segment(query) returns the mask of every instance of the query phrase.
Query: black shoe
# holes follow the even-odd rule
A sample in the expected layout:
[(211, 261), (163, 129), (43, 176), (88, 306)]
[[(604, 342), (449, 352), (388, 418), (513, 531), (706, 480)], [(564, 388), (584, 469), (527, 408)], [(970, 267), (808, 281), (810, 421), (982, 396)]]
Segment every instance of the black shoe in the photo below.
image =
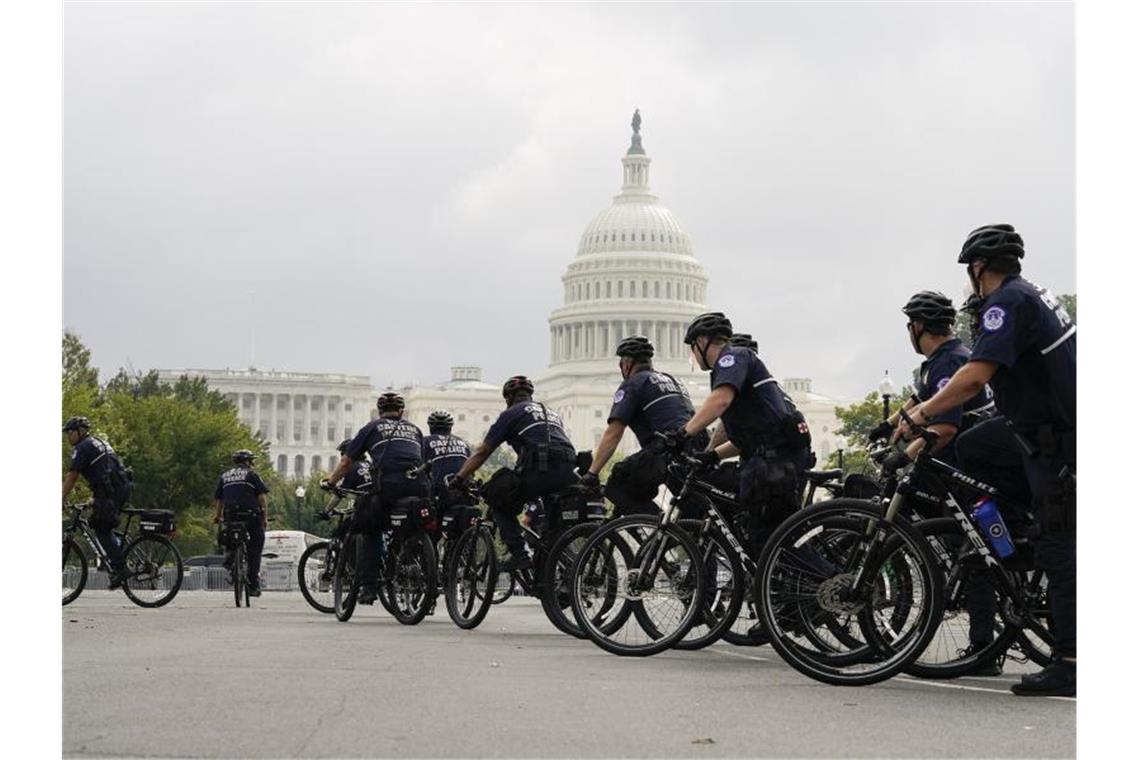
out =
[(121, 587), (127, 578), (127, 574), (125, 570), (123, 571), (116, 571), (111, 574), (108, 589), (111, 590), (115, 590)]
[[(994, 677), (1002, 675), (1005, 656), (1004, 653), (991, 659), (979, 662), (973, 670), (968, 673), (968, 675), (978, 677)], [(958, 651), (959, 658), (963, 658), (971, 656), (978, 651), (989, 645), (988, 643), (972, 643), (965, 649)]]
[(1075, 697), (1077, 680), (1076, 664), (1065, 660), (1055, 660), (1039, 672), (1022, 676), (1021, 682), (1011, 686), (1010, 690), (1015, 694), (1022, 696), (1062, 696)]
[(512, 552), (509, 556), (500, 566), (500, 571), (506, 572), (530, 569), (534, 566), (530, 557), (524, 553), (517, 554)]
[(262, 591), (258, 583), (250, 583), (248, 586), (248, 595), (252, 597), (258, 597), (261, 595)]
[(362, 588), (358, 595), (357, 604), (372, 606), (378, 597), (376, 589), (372, 588)]

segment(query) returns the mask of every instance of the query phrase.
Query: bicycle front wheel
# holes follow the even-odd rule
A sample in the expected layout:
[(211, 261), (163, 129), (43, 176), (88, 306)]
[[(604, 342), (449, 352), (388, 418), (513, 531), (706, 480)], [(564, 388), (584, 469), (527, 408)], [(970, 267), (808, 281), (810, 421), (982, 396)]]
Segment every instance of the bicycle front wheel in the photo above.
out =
[[(597, 529), (598, 525), (586, 523), (574, 526), (562, 534), (552, 545), (549, 556), (542, 569), (543, 608), (548, 618), (559, 630), (580, 639), (587, 638), (573, 618), (571, 596), (572, 572), (579, 552), (588, 537)], [(607, 600), (599, 600), (595, 617), (605, 615), (613, 606), (616, 596), (612, 593)]]
[(492, 603), (495, 583), (499, 576), (494, 543), (489, 531), (484, 526), (474, 526), (464, 532), (453, 547), (448, 548), (449, 557), (445, 577), (445, 599), (448, 613), (454, 623), (461, 629), (473, 629), (481, 623), (487, 614)]
[(298, 584), (304, 599), (317, 611), (331, 615), (334, 611), (332, 587), (332, 579), (334, 568), (330, 560), (330, 542), (322, 541), (307, 547), (298, 563)]
[(63, 540), (63, 592), (62, 605), (66, 605), (75, 600), (80, 594), (85, 586), (88, 573), (88, 566), (86, 558), (78, 544), (69, 536), (65, 536)]
[(415, 625), (422, 621), (434, 602), (438, 591), (438, 580), (436, 576), (438, 562), (434, 547), (428, 534), (419, 530), (402, 536), (397, 536), (389, 546), (388, 562), (381, 591), (387, 598), (389, 609), (398, 622), (407, 625)]
[(358, 535), (351, 535), (345, 539), (338, 554), (334, 571), (332, 584), (334, 613), (338, 621), (347, 622), (352, 616), (355, 609), (359, 588), (356, 581), (357, 554), (363, 543), (362, 537)]
[(703, 520), (681, 520), (680, 525), (696, 537), (703, 559), (703, 565), (706, 575), (705, 602), (700, 615), (688, 633), (673, 646), (679, 650), (697, 650), (708, 646), (720, 639), (737, 619), (744, 599), (745, 589), (749, 582), (738, 556), (727, 538), (715, 527), (702, 534)]
[(132, 602), (142, 607), (157, 608), (169, 603), (179, 591), (184, 573), (182, 558), (174, 544), (164, 536), (143, 533), (128, 544), (125, 553), (126, 570), (127, 574), (123, 589)]
[(246, 583), (246, 572), (244, 560), (244, 546), (239, 544), (233, 551), (231, 575), (233, 582), (233, 588), (235, 607), (241, 608), (242, 600), (243, 590)]

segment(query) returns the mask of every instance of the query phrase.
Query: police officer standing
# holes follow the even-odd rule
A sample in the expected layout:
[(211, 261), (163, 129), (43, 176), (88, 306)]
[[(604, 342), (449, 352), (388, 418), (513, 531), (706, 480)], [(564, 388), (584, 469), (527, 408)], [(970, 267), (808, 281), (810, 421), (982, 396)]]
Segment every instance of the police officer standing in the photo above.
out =
[[(1040, 672), (1025, 676), (1010, 689), (1019, 695), (1074, 696), (1076, 688), (1076, 326), (1054, 295), (1020, 277), (1024, 247), (1022, 237), (1008, 224), (981, 226), (968, 235), (957, 261), (965, 265), (973, 290), (984, 299), (981, 308), (981, 327), (970, 359), (935, 396), (911, 410), (916, 423), (922, 424), (975, 396), (988, 382), (994, 390), (997, 406), (1012, 425), (1042, 533), (1035, 547), (1035, 558), (1048, 577), (1055, 660)], [(977, 427), (1006, 424), (1003, 420), (992, 420)], [(984, 471), (976, 475), (985, 480)]]
[[(646, 337), (633, 336), (621, 340), (616, 349), (623, 381), (615, 393), (606, 428), (593, 455), (592, 464), (582, 480), (584, 485), (597, 486), (599, 473), (611, 458), (628, 427), (632, 429), (641, 449), (615, 465), (606, 485), (606, 496), (615, 506), (618, 515), (653, 513), (657, 511), (653, 501), (667, 477), (667, 458), (663, 441), (654, 434), (678, 429), (693, 416), (694, 409), (685, 387), (669, 374), (655, 370), (652, 363), (655, 348)], [(698, 452), (708, 444), (707, 433), (702, 432), (685, 443), (690, 452)]]
[(337, 483), (353, 468), (354, 463), (362, 461), (367, 454), (372, 460), (373, 495), (357, 499), (352, 529), (365, 537), (364, 549), (357, 561), (362, 587), (357, 601), (361, 604), (371, 604), (376, 600), (382, 533), (385, 527), (385, 515), (398, 500), (408, 497), (428, 497), (427, 480), (421, 473), (409, 477), (409, 472), (419, 469), (423, 462), (423, 435), (418, 427), (403, 417), (405, 401), (398, 393), (386, 392), (377, 399), (378, 417), (367, 424), (351, 439), (335, 469), (322, 484)]
[(670, 435), (669, 447), (677, 451), (717, 419), (722, 422), (712, 443), (717, 458), (722, 459), (739, 454), (741, 459), (738, 501), (750, 511), (750, 534), (754, 551), (758, 551), (763, 537), (798, 507), (803, 486), (803, 473), (810, 464), (810, 434), (803, 417), (757, 355), (751, 349), (728, 344), (733, 332), (730, 320), (721, 312), (701, 314), (688, 327), (684, 339), (701, 369), (710, 372), (711, 394), (682, 429)]
[[(221, 474), (214, 495), (214, 511), (213, 522), (217, 524), (223, 521), (244, 523), (248, 533), (248, 583), (250, 596), (260, 596), (259, 572), (267, 524), (268, 506), (266, 496), (269, 490), (262, 479), (253, 469), (254, 455), (252, 451), (244, 449), (233, 453), (232, 460), (234, 466)], [(232, 551), (227, 546), (227, 557), (226, 566), (232, 568)]]
[(484, 440), (455, 475), (452, 482), (459, 490), (504, 440), (518, 455), (516, 469), (501, 468), (495, 472), (482, 489), (484, 499), (494, 512), (501, 536), (511, 555), (500, 567), (506, 571), (531, 567), (517, 517), (526, 502), (556, 491), (578, 481), (578, 477), (574, 470), (576, 452), (565, 431), (561, 418), (543, 404), (533, 400), (534, 386), (529, 379), (522, 375), (509, 378), (504, 384), (502, 393), (507, 406), (490, 428)]
[(432, 412), (427, 419), (429, 435), (424, 438), (423, 451), (424, 462), (429, 466), (428, 473), (432, 495), (439, 510), (440, 516), (454, 504), (469, 505), (472, 500), (462, 496), (447, 486), (451, 476), (458, 472), (471, 453), (470, 446), (463, 439), (451, 434), (454, 422), (452, 415), (445, 410), (439, 409)]
[(89, 434), (90, 422), (85, 416), (73, 416), (66, 421), (62, 429), (73, 449), (68, 473), (63, 480), (62, 497), (66, 500), (81, 475), (85, 480), (93, 494), (93, 507), (90, 522), (101, 545), (108, 555), (111, 566), (110, 590), (118, 588), (124, 581), (126, 568), (122, 548), (115, 539), (114, 532), (118, 525), (120, 510), (128, 500), (133, 486), (129, 474), (110, 445), (101, 439)]

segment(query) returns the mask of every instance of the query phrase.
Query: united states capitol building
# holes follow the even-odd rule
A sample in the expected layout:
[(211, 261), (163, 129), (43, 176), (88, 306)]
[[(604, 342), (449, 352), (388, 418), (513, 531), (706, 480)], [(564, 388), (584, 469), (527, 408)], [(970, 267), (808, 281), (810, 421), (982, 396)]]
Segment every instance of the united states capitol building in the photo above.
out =
[[(697, 370), (682, 339), (692, 317), (710, 310), (706, 300), (709, 278), (694, 254), (691, 242), (667, 207), (650, 190), (649, 177), (651, 161), (641, 143), (639, 113), (634, 115), (632, 142), (622, 159), (622, 184), (611, 205), (596, 215), (579, 238), (577, 252), (563, 275), (563, 303), (550, 313), (549, 367), (536, 382), (536, 396), (562, 417), (577, 448), (593, 448), (603, 433), (614, 393), (621, 381), (613, 348), (621, 338), (631, 335), (646, 335), (656, 347), (655, 366), (684, 382), (697, 405), (709, 394), (708, 374)], [(270, 444), (274, 466), (282, 475), (305, 477), (314, 471), (331, 469), (337, 457), (335, 446), (376, 415), (374, 401), (379, 393), (368, 377), (333, 374), (284, 372), (250, 369), (234, 370), (177, 369), (159, 371), (162, 379), (172, 380), (183, 374), (204, 376), (211, 388), (224, 394), (236, 405), (240, 418)], [(475, 443), (504, 408), (501, 391), (502, 378), (483, 379), (480, 367), (456, 366), (448, 380), (435, 385), (401, 387), (407, 402), (406, 416), (426, 431), (426, 418), (435, 409), (447, 409), (455, 418), (454, 434)], [(843, 442), (836, 432), (835, 402), (812, 391), (810, 378), (786, 378), (780, 383), (804, 414), (812, 430), (813, 446), (821, 462)], [(633, 435), (627, 432), (620, 449), (628, 453), (638, 447)]]

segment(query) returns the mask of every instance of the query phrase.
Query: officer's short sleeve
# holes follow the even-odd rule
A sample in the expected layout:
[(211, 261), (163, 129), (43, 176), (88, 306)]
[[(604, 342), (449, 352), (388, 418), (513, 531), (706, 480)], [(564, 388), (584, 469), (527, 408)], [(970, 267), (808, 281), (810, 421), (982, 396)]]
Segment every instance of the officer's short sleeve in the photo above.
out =
[(742, 391), (747, 380), (748, 370), (748, 363), (732, 353), (726, 352), (719, 357), (712, 368), (711, 386), (713, 390), (724, 385), (732, 386), (738, 393)]
[(607, 422), (618, 421), (628, 426), (634, 418), (638, 409), (638, 389), (631, 383), (627, 382), (622, 384), (615, 393)]
[[(936, 361), (929, 369), (927, 390), (932, 397), (949, 383), (951, 378), (956, 372), (958, 368), (957, 362), (945, 361)], [(953, 425), (957, 427), (961, 426), (963, 407), (957, 406), (933, 418), (928, 422)]]
[(362, 460), (367, 450), (368, 439), (373, 428), (371, 422), (362, 428), (354, 437), (346, 448), (345, 455), (355, 461)]
[(488, 431), (484, 439), (484, 443), (493, 448), (501, 444), (509, 435), (514, 416), (511, 408), (502, 413)]
[(1008, 368), (1014, 364), (1027, 345), (1028, 332), (1031, 328), (1029, 316), (1023, 307), (1024, 301), (1018, 297), (997, 298), (983, 310), (980, 321), (980, 330), (971, 351), (971, 361), (986, 361), (995, 363)]
[(84, 454), (84, 447), (76, 447), (72, 449), (69, 471), (81, 472), (87, 464), (86, 460), (87, 458)]
[(255, 495), (266, 494), (270, 491), (258, 474), (250, 472), (251, 479)]
[(224, 488), (223, 479), (219, 478), (214, 494), (214, 499), (221, 500), (223, 497), (223, 486)]

